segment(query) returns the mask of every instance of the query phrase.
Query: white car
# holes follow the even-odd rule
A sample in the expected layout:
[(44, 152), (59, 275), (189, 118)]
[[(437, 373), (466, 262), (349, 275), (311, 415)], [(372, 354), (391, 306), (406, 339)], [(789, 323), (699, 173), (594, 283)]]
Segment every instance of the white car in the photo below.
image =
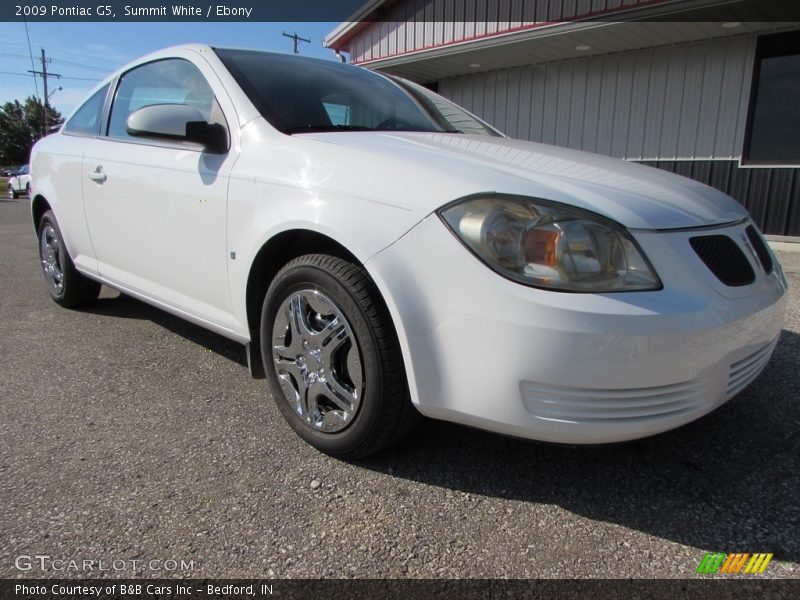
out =
[(58, 304), (74, 308), (96, 300), (101, 282), (246, 345), (251, 374), (264, 370), (281, 414), (304, 440), (332, 455), (356, 459), (384, 448), (408, 432), (420, 414), (525, 438), (579, 444), (629, 440), (675, 428), (712, 411), (746, 387), (766, 366), (782, 328), (787, 286), (780, 266), (742, 206), (716, 189), (660, 170), (571, 150), (509, 139), (468, 112), (418, 85), (337, 62), (253, 51), (187, 46), (157, 52), (128, 65), (97, 87), (59, 131), (34, 146), (32, 211), (48, 290)]
[(30, 194), (31, 184), (31, 175), (29, 165), (24, 165), (8, 179), (8, 194), (9, 198), (14, 199), (18, 198), (22, 194)]

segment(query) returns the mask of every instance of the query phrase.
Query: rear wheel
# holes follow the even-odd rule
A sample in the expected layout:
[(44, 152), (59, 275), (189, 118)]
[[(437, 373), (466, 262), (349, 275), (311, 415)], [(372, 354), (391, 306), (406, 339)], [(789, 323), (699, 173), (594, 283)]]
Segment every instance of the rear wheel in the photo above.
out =
[(409, 399), (405, 372), (395, 331), (386, 307), (376, 288), (362, 267), (339, 258), (325, 255), (306, 255), (291, 261), (278, 273), (269, 288), (263, 305), (261, 325), (261, 346), (265, 369), (272, 393), (283, 416), (300, 437), (323, 452), (347, 459), (361, 458), (387, 447), (409, 432), (420, 417)]
[(39, 227), (39, 242), (40, 258), (47, 289), (54, 301), (66, 308), (76, 308), (90, 304), (98, 298), (100, 292), (101, 284), (86, 277), (77, 271), (66, 249), (58, 224), (52, 211), (46, 211), (42, 217)]

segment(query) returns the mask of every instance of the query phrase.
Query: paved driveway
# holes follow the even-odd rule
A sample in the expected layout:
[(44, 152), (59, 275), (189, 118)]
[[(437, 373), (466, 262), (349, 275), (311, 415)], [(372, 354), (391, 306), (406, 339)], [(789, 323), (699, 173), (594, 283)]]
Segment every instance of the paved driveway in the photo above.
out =
[(800, 577), (800, 376), (800, 253), (781, 253), (792, 287), (789, 319), (775, 356), (760, 380), (720, 410), (678, 431), (634, 443), (598, 448), (569, 448), (516, 440), (431, 421), (401, 446), (365, 462), (350, 464), (327, 458), (298, 440), (284, 423), (261, 381), (248, 379), (242, 347), (105, 288), (98, 306), (83, 312), (62, 310), (50, 301), (43, 286), (25, 199), (0, 204), (0, 577), (78, 575), (82, 572), (18, 571), (14, 565), (17, 556), (43, 554), (62, 560), (122, 561), (118, 575), (234, 577), (691, 577), (706, 551), (775, 552), (765, 576)]

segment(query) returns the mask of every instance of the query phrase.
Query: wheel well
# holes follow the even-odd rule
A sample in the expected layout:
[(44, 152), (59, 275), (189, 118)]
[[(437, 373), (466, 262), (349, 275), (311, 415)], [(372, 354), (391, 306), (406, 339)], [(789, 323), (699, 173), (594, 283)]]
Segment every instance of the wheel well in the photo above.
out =
[(39, 225), (44, 214), (46, 212), (52, 208), (44, 197), (40, 195), (36, 195), (32, 201), (32, 217), (34, 229), (38, 234)]
[(262, 305), (269, 285), (277, 273), (287, 262), (302, 255), (316, 253), (332, 255), (357, 264), (361, 264), (356, 257), (338, 242), (322, 234), (307, 230), (290, 230), (279, 234), (269, 240), (258, 252), (251, 266), (246, 289), (246, 304), (248, 324), (252, 341), (258, 340)]

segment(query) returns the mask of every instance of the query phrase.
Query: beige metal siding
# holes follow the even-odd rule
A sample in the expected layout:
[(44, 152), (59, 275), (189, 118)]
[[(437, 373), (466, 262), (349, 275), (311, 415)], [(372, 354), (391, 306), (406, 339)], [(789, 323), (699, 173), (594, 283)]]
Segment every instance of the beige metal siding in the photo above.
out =
[(440, 82), (440, 93), (454, 100), (514, 137), (555, 144), (634, 160), (717, 159), (739, 158), (743, 139), (755, 41), (753, 35), (636, 51), (451, 78)]

